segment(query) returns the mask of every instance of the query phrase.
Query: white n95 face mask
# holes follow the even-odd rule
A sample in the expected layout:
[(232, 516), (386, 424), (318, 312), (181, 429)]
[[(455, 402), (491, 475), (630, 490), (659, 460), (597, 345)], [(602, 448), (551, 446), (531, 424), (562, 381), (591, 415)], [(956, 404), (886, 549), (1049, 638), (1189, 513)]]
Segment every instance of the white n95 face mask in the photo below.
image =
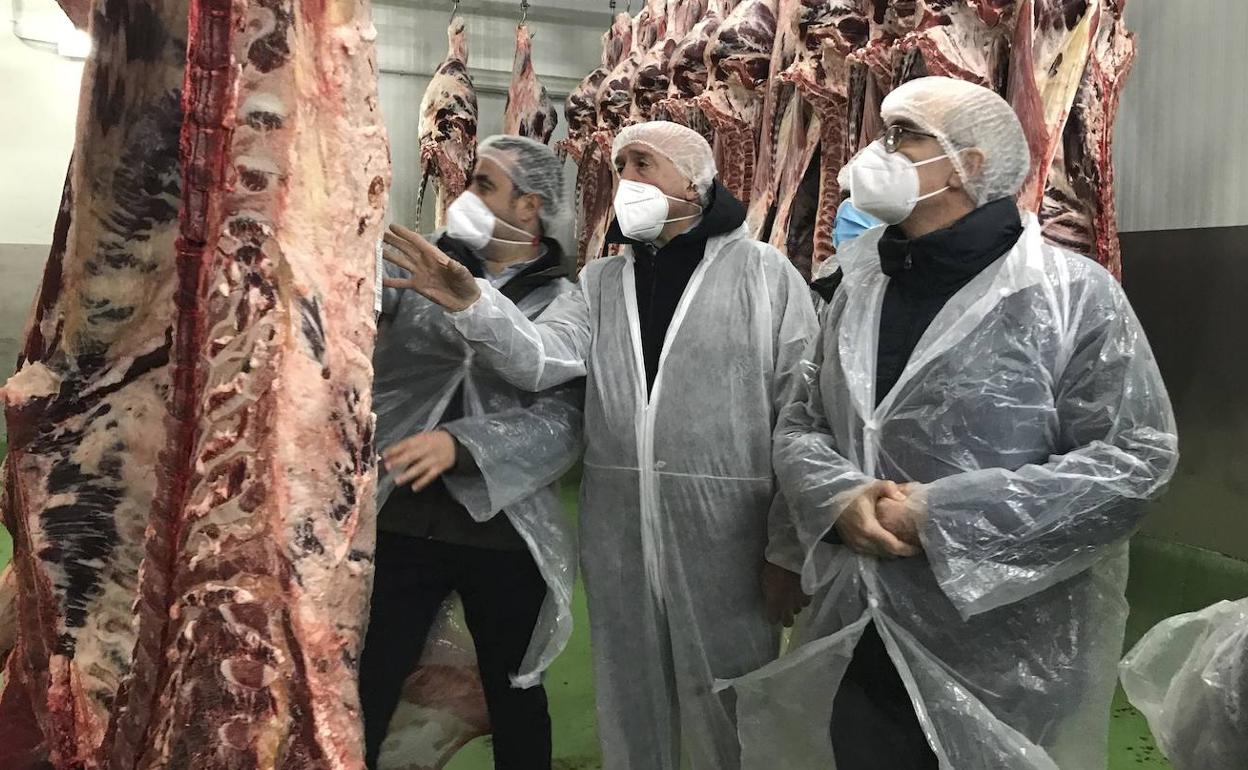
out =
[[(476, 194), (466, 190), (457, 197), (447, 208), (446, 234), (475, 250), (481, 250), (492, 240), (507, 244), (520, 245), (530, 245), (536, 243), (536, 236), (498, 218)], [(493, 235), (497, 222), (529, 237), (525, 240), (509, 240), (498, 238)]]
[(880, 141), (875, 141), (856, 156), (848, 167), (852, 206), (890, 225), (900, 223), (910, 215), (918, 203), (946, 191), (948, 187), (920, 196), (920, 180), (917, 168), (943, 159), (948, 155), (942, 155), (916, 163), (899, 152), (889, 154)]
[(692, 219), (702, 215), (702, 206), (697, 204), (699, 211), (694, 214), (682, 217), (668, 218), (669, 210), (668, 199), (690, 203), (682, 199), (668, 196), (655, 186), (630, 180), (620, 180), (615, 196), (613, 205), (617, 221), (624, 236), (633, 240), (644, 242), (653, 242), (660, 234), (667, 223)]

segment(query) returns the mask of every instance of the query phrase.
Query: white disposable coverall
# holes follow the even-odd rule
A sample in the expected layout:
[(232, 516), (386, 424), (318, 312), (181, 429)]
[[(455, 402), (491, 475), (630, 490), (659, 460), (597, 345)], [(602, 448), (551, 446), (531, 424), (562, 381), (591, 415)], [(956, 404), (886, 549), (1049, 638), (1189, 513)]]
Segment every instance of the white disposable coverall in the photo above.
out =
[(582, 272), (579, 290), (560, 296), (533, 325), (481, 280), (482, 298), (452, 320), (484, 360), (517, 386), (538, 390), (587, 374), (585, 416), (586, 450), (580, 505), (581, 561), (587, 587), (601, 742), (606, 769), (661, 770), (679, 768), (681, 751), (696, 770), (731, 770), (740, 764), (732, 697), (712, 692), (714, 679), (742, 676), (776, 657), (779, 633), (766, 621), (759, 576), (764, 559), (797, 570), (801, 562), (784, 530), (790, 519), (776, 492), (771, 459), (771, 435), (794, 369), (816, 325), (807, 285), (785, 257), (769, 246), (745, 238), (745, 226), (710, 240), (670, 323), (652, 392), (647, 392), (631, 254), (592, 261)]

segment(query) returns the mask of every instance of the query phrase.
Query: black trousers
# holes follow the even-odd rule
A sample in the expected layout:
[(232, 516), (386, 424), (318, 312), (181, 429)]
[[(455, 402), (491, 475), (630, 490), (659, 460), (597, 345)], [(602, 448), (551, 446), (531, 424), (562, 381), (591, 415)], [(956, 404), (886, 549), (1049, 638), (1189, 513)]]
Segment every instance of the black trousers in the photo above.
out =
[(503, 551), (474, 548), (379, 531), (371, 614), (360, 665), (360, 689), (365, 728), (367, 768), (376, 770), (380, 748), (401, 695), (402, 685), (417, 663), (439, 608), (450, 592), (459, 592), (477, 653), (478, 665), (492, 726), (495, 767), (499, 770), (549, 770), (551, 762), (551, 729), (546, 692), (541, 685), (527, 689), (512, 688), (509, 677), (520, 668), (548, 588), (528, 551)]
[(855, 649), (848, 668), (835, 697), (830, 732), (838, 770), (938, 770), (938, 760), (928, 744), (902, 680), (897, 672), (873, 623), (868, 623)]

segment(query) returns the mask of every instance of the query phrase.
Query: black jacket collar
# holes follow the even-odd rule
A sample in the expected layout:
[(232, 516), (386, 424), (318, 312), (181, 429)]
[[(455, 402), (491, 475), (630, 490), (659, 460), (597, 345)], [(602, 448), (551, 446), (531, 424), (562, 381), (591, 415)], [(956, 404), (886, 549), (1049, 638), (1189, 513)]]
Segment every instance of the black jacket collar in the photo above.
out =
[[(535, 289), (553, 281), (571, 276), (571, 270), (565, 259), (562, 247), (556, 239), (543, 237), (540, 242), (545, 246), (545, 253), (510, 279), (501, 287), (500, 292), (509, 299), (515, 302), (527, 295)], [(471, 248), (443, 233), (436, 243), (441, 250), (466, 267), (474, 277), (483, 278), (485, 275), (482, 260)]]
[(889, 226), (881, 237), (878, 247), (882, 272), (908, 289), (924, 294), (945, 294), (962, 286), (986, 267), (1011, 249), (1023, 233), (1023, 226), (1015, 201), (1009, 197), (982, 206), (948, 227), (914, 239), (908, 239), (899, 226)]

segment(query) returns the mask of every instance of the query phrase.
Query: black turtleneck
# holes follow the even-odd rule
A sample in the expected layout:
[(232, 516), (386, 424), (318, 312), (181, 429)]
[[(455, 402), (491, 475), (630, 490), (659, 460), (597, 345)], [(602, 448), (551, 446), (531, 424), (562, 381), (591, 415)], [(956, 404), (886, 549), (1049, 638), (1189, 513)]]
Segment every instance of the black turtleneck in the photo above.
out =
[(880, 323), (876, 380), (876, 403), (881, 402), (898, 380), (919, 340), (947, 301), (978, 274), (1010, 250), (1022, 234), (1023, 228), (1015, 201), (1007, 197), (983, 206), (948, 227), (914, 239), (908, 239), (898, 226), (890, 226), (880, 239), (878, 248), (882, 270), (890, 279), (884, 298)]
[(710, 199), (697, 226), (673, 239), (656, 251), (654, 245), (626, 238), (619, 229), (618, 223), (613, 222), (607, 234), (606, 242), (632, 245), (639, 320), (648, 391), (652, 388), (657, 374), (659, 360), (670, 323), (687, 285), (702, 259), (709, 238), (731, 232), (745, 222), (746, 208), (716, 180), (710, 193)]

